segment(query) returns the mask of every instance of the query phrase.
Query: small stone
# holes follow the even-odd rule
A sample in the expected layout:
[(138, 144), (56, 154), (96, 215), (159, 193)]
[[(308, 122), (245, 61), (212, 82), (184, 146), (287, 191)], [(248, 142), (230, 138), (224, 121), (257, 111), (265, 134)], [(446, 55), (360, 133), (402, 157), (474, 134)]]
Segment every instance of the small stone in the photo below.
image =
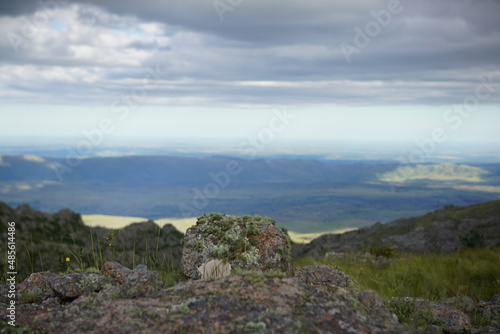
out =
[(130, 269), (125, 267), (119, 263), (107, 261), (108, 262), (105, 262), (102, 269), (101, 268), (101, 272), (104, 276), (112, 278), (117, 284), (125, 284), (129, 275), (134, 272)]
[(105, 285), (108, 281), (104, 276), (95, 273), (81, 272), (75, 272), (62, 277), (57, 277), (50, 280), (50, 285), (52, 289), (58, 297), (64, 300), (67, 299), (73, 299), (85, 294), (102, 290)]
[(434, 305), (431, 311), (434, 316), (438, 319), (442, 321), (444, 327), (458, 328), (462, 328), (466, 326), (470, 326), (471, 324), (469, 317), (461, 311), (456, 309), (440, 305)]
[(159, 273), (156, 271), (149, 271), (145, 265), (137, 265), (131, 273), (127, 276), (126, 281), (126, 285), (130, 286), (132, 285), (136, 285), (144, 287), (157, 288), (162, 286), (163, 284), (159, 278)]

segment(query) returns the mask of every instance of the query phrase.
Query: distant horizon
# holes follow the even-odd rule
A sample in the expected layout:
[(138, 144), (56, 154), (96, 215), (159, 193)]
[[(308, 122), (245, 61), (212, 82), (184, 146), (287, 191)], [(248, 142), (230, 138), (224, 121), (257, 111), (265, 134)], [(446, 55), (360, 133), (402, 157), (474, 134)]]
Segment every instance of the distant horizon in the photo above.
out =
[[(0, 155), (34, 155), (50, 158), (78, 157), (83, 158), (96, 158), (138, 156), (229, 156), (240, 158), (303, 158), (325, 160), (393, 161), (405, 164), (403, 160), (410, 164), (423, 163), (440, 163), (444, 162), (457, 163), (489, 162), (500, 163), (500, 147), (494, 142), (471, 143), (465, 142), (460, 142), (437, 144), (429, 140), (400, 143), (391, 141), (320, 140), (304, 139), (288, 140), (266, 146), (260, 151), (250, 145), (238, 147), (236, 139), (232, 142), (221, 138), (200, 139), (194, 138), (180, 140), (176, 138), (161, 138), (145, 137), (132, 139), (128, 138), (122, 138), (109, 145), (104, 144), (93, 146), (83, 155), (78, 152), (78, 142), (88, 142), (80, 137), (51, 138), (35, 137), (30, 139), (25, 137), (9, 137), (7, 141), (5, 136), (0, 136)], [(418, 158), (413, 161), (409, 161), (411, 153), (418, 152)]]

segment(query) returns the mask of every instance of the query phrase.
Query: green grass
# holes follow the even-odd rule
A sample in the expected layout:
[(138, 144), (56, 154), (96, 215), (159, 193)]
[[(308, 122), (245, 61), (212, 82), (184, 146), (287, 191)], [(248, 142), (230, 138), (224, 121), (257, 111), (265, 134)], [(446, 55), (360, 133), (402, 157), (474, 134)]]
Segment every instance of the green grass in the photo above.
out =
[(496, 249), (468, 249), (459, 251), (449, 255), (407, 255), (394, 259), (393, 265), (381, 266), (367, 262), (363, 262), (360, 258), (355, 256), (331, 260), (326, 258), (319, 259), (305, 258), (296, 259), (294, 263), (296, 267), (319, 264), (325, 264), (337, 266), (355, 279), (363, 289), (371, 289), (376, 291), (384, 297), (419, 297), (434, 301), (438, 301), (444, 298), (459, 296), (471, 296), (475, 301), (488, 300), (496, 293), (500, 292), (500, 251)]
[[(159, 248), (161, 233), (159, 227), (155, 236), (141, 235), (136, 236), (139, 240), (142, 238), (141, 248), (134, 242), (133, 246), (126, 246), (120, 236), (120, 230), (113, 230), (105, 237), (100, 236), (89, 227), (87, 237), (89, 242), (83, 242), (69, 230), (67, 238), (71, 243), (61, 238), (60, 244), (53, 242), (44, 246), (40, 246), (30, 233), (29, 239), (17, 239), (16, 260), (16, 282), (20, 283), (32, 273), (46, 271), (62, 274), (78, 271), (86, 271), (99, 272), (106, 261), (118, 262), (132, 269), (139, 264), (146, 264), (148, 269), (158, 271), (160, 278), (169, 285), (173, 285), (178, 282), (180, 275), (179, 267), (169, 250)], [(0, 271), (0, 284), (7, 284), (7, 271)], [(6, 259), (7, 251), (1, 246), (0, 249), (5, 257), (2, 263), (7, 263)]]

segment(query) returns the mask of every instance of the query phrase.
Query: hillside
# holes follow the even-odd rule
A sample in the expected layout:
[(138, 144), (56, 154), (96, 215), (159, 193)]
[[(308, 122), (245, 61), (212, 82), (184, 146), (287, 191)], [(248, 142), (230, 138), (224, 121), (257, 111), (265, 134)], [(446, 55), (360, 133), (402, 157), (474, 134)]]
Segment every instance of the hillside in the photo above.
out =
[[(38, 211), (25, 204), (14, 209), (0, 201), (0, 235), (3, 240), (7, 240), (7, 222), (16, 222), (16, 228), (15, 236), (19, 279), (23, 279), (33, 272), (38, 271), (49, 271), (60, 272), (65, 271), (69, 268), (78, 269), (84, 269), (93, 266), (98, 267), (102, 265), (103, 258), (116, 260), (131, 266), (140, 262), (155, 267), (160, 265), (167, 266), (177, 266), (182, 248), (181, 241), (183, 235), (172, 226), (167, 224), (161, 228), (152, 221), (131, 224), (119, 231), (100, 227), (88, 227), (83, 223), (80, 215), (68, 209), (61, 210), (52, 214)], [(0, 250), (1, 254), (7, 254), (6, 244), (1, 243)], [(2, 267), (6, 264), (6, 257), (2, 256), (0, 263)]]
[(412, 253), (450, 253), (462, 248), (500, 247), (500, 201), (492, 201), (464, 207), (449, 205), (443, 208), (419, 217), (400, 219), (387, 224), (378, 223), (371, 226), (342, 234), (325, 234), (306, 245), (296, 245), (294, 251), (295, 256), (307, 256), (320, 257), (329, 252), (367, 251), (371, 249), (383, 249), (389, 247), (401, 252)]

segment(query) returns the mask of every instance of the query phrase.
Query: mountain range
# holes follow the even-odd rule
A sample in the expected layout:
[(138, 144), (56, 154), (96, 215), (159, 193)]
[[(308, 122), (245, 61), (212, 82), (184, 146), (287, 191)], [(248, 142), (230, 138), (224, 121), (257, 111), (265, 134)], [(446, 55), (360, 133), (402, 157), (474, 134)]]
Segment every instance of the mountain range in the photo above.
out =
[(402, 165), (393, 161), (353, 161), (298, 159), (244, 159), (224, 156), (198, 157), (158, 156), (140, 156), (105, 158), (67, 159), (34, 156), (4, 155), (0, 157), (0, 199), (12, 206), (27, 204), (38, 210), (54, 212), (63, 207), (71, 208), (83, 214), (98, 214), (147, 217), (151, 219), (170, 217), (194, 217), (210, 212), (224, 212), (230, 214), (258, 214), (271, 217), (283, 226), (298, 232), (319, 232), (348, 227), (363, 227), (379, 221), (386, 222), (399, 218), (417, 216), (450, 204), (465, 205), (500, 199), (500, 164), (430, 164)]

